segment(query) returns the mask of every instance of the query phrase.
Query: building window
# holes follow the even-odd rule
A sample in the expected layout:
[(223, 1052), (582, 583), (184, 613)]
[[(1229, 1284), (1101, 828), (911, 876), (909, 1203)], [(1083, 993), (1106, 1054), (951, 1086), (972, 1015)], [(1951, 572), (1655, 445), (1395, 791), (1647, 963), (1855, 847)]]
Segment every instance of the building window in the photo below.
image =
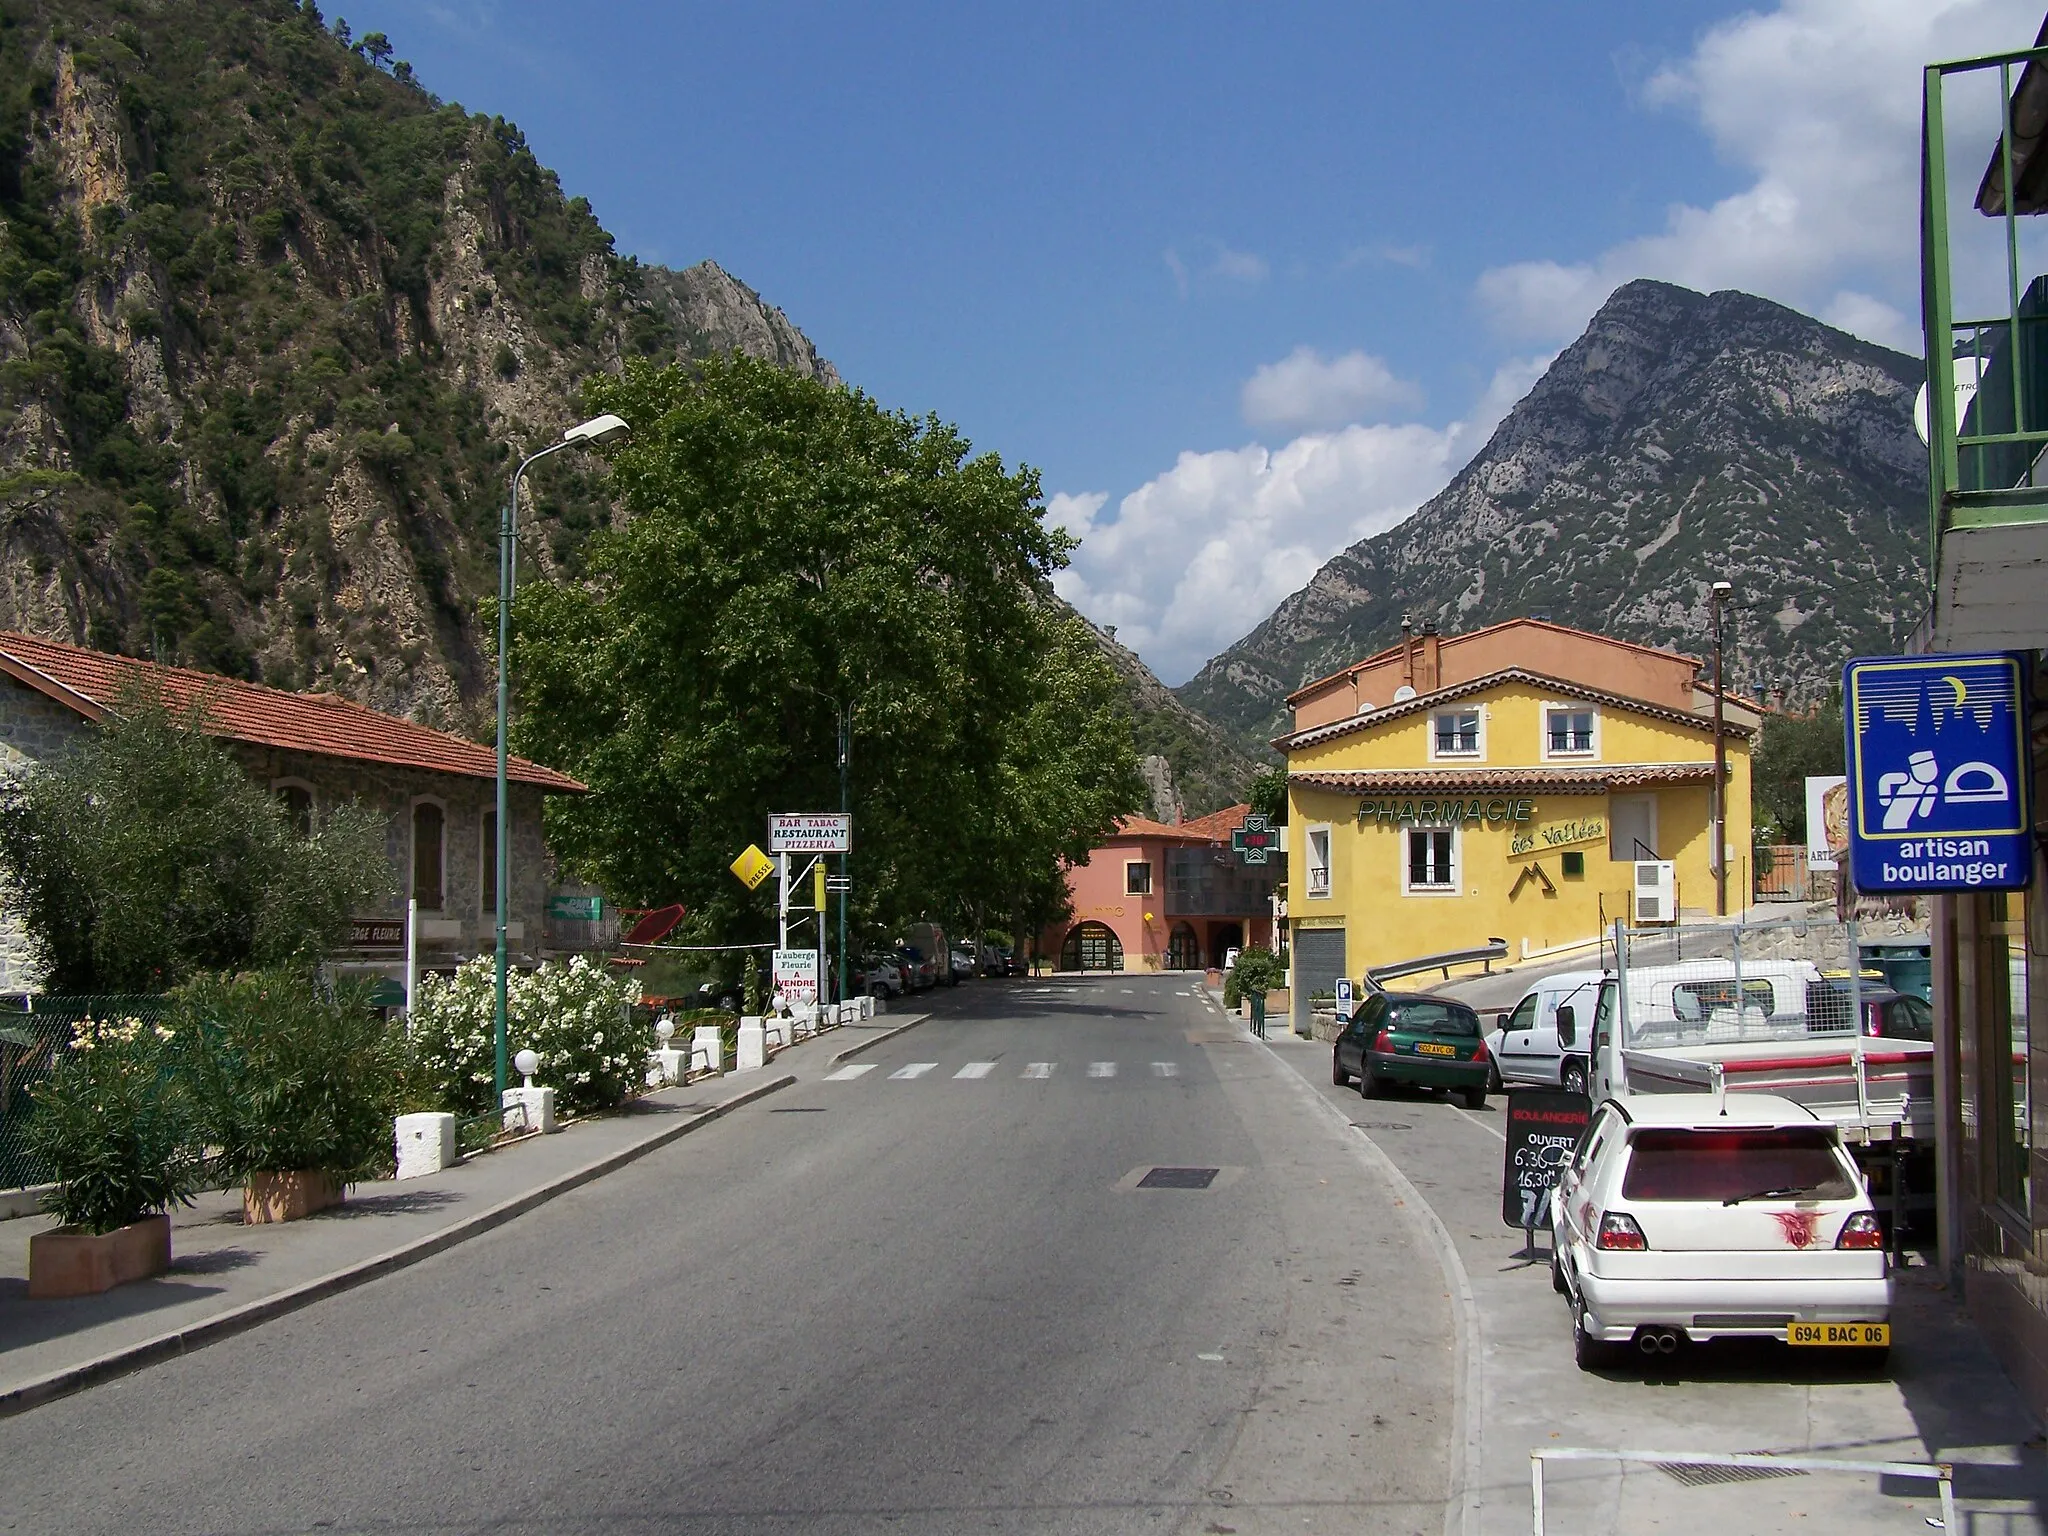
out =
[(288, 824), (300, 837), (310, 837), (314, 829), (314, 800), (310, 786), (294, 781), (279, 781), (273, 788)]
[(1404, 889), (1412, 893), (1453, 892), (1457, 889), (1456, 848), (1457, 834), (1454, 829), (1412, 828), (1407, 833), (1407, 854)]
[(1544, 714), (1545, 728), (1544, 753), (1545, 757), (1589, 757), (1597, 755), (1597, 735), (1598, 713), (1590, 707), (1545, 706)]
[(1331, 829), (1325, 826), (1307, 828), (1307, 850), (1306, 895), (1310, 898), (1328, 898), (1331, 894)]
[(1481, 736), (1481, 711), (1475, 709), (1439, 712), (1432, 719), (1432, 757), (1437, 759), (1454, 758), (1477, 758), (1483, 756)]
[(440, 911), (444, 902), (445, 812), (439, 803), (424, 800), (415, 803), (412, 816), (412, 896), (424, 911)]
[(1127, 861), (1125, 865), (1126, 873), (1126, 895), (1147, 896), (1152, 895), (1152, 867), (1148, 861)]
[(495, 810), (484, 812), (482, 817), (481, 851), (480, 912), (495, 915), (497, 908), (497, 816)]

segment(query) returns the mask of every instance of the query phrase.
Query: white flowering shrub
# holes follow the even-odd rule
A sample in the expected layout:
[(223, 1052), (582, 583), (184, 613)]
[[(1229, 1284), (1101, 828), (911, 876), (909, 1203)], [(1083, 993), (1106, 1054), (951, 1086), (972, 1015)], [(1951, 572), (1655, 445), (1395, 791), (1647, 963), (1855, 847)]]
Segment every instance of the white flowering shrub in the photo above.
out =
[[(564, 1113), (614, 1107), (639, 1085), (651, 1044), (630, 1022), (630, 1008), (638, 999), (638, 983), (576, 956), (565, 965), (548, 963), (531, 972), (513, 970), (507, 978), (507, 1059), (528, 1048), (540, 1057), (535, 1083), (555, 1088)], [(493, 956), (481, 956), (464, 964), (452, 978), (422, 977), (412, 1018), (412, 1049), (416, 1089), (446, 1109), (469, 1116), (490, 1111), (495, 1065), (494, 1033), (495, 973)]]

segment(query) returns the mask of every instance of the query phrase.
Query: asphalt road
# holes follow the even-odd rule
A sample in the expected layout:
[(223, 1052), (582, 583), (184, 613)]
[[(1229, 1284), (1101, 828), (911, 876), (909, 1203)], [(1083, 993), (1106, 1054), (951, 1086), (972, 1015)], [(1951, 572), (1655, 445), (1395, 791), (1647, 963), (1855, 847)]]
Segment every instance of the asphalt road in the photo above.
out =
[[(1415, 1211), (1403, 1208), (1355, 1129), (1262, 1047), (1242, 1042), (1186, 978), (979, 982), (935, 996), (936, 1018), (851, 1064), (871, 1070), (806, 1081), (494, 1232), (422, 1264), (198, 1353), (0, 1423), (0, 1530), (45, 1532), (964, 1532), (1440, 1532), (1461, 1430), (1452, 1386), (1463, 1371), (1444, 1277)], [(1218, 1169), (1205, 1189), (1130, 1187), (1159, 1165)]]

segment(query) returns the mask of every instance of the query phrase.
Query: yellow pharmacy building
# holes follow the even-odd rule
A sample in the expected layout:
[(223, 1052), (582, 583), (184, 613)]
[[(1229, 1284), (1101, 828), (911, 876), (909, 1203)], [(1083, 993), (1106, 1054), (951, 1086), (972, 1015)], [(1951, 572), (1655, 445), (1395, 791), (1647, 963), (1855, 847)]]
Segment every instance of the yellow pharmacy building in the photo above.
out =
[[(1291, 694), (1294, 729), (1273, 743), (1287, 758), (1289, 797), (1289, 902), (1295, 1026), (1305, 1032), (1312, 998), (1333, 990), (1335, 978), (1506, 941), (1506, 965), (1587, 948), (1617, 916), (1653, 923), (1716, 913), (1714, 700), (1697, 659), (1527, 618), (1459, 635), (1404, 632), (1404, 642)], [(1721, 729), (1728, 790), (1722, 853), (1728, 858), (1727, 911), (1745, 908), (1751, 835), (1750, 748), (1760, 716), (1752, 704), (1728, 696)]]

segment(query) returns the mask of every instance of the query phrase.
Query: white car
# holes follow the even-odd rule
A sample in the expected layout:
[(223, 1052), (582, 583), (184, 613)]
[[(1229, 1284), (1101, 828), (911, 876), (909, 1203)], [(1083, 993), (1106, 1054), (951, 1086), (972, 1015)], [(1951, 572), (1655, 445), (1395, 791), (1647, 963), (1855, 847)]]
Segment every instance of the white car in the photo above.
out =
[(1772, 1337), (1790, 1344), (1859, 1349), (1874, 1360), (1888, 1347), (1893, 1285), (1882, 1230), (1861, 1176), (1843, 1147), (1838, 1129), (1791, 1100), (1762, 1094), (1619, 1096), (1601, 1102), (1552, 1193), (1553, 1283), (1571, 1304), (1577, 1360), (1583, 1370), (1610, 1363), (1629, 1342), (1646, 1358), (1672, 1354), (1683, 1342), (1728, 1337)]

